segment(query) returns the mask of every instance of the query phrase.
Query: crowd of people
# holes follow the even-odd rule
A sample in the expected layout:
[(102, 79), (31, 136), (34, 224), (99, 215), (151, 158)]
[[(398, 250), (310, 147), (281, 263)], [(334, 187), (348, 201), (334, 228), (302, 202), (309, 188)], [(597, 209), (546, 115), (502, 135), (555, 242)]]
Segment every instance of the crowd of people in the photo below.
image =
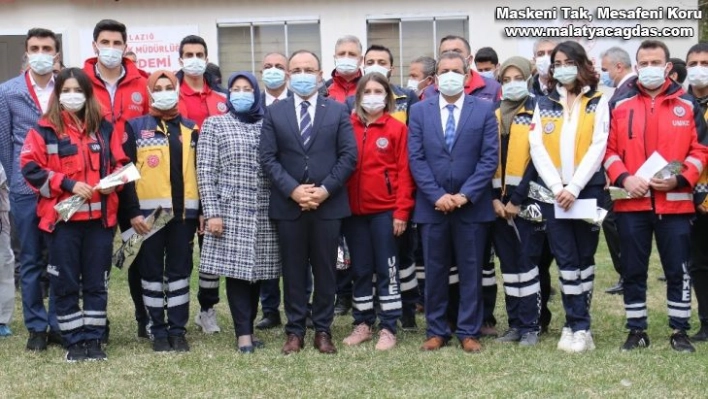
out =
[[(306, 49), (287, 55), (272, 51), (264, 56), (259, 77), (246, 70), (231, 74), (222, 89), (220, 71), (210, 61), (205, 39), (190, 34), (179, 43), (180, 71), (159, 70), (149, 74), (138, 69), (127, 47), (127, 26), (115, 20), (101, 20), (93, 31), (94, 56), (80, 68), (61, 65), (58, 37), (48, 29), (30, 28), (26, 40), (26, 70), (0, 87), (0, 336), (8, 336), (14, 301), (12, 234), (17, 237), (24, 324), (29, 332), (27, 350), (44, 351), (50, 343), (64, 346), (67, 361), (105, 360), (109, 333), (107, 298), (116, 228), (147, 236), (127, 274), (139, 338), (151, 339), (154, 352), (186, 352), (195, 236), (199, 255), (198, 313), (193, 321), (206, 333), (220, 332), (215, 309), (223, 276), (238, 352), (251, 353), (265, 345), (253, 330), (281, 327), (281, 276), (286, 339), (281, 353), (292, 354), (303, 350), (307, 329), (314, 330), (314, 347), (323, 354), (338, 352), (330, 330), (334, 317), (352, 311), (353, 329), (341, 342), (349, 347), (376, 339), (376, 351), (396, 348), (398, 329), (416, 330), (416, 312), (424, 312), (426, 337), (421, 350), (436, 351), (456, 337), (465, 353), (480, 352), (484, 335), (530, 348), (549, 327), (550, 264), (557, 263), (565, 319), (557, 349), (575, 353), (594, 349), (591, 310), (600, 228), (604, 233), (620, 283), (606, 292), (623, 294), (628, 334), (622, 351), (648, 347), (646, 291), (650, 255), (654, 236), (665, 276), (671, 348), (681, 352), (695, 352), (692, 341), (708, 341), (708, 255), (700, 240), (708, 227), (708, 128), (708, 43), (692, 46), (685, 61), (673, 58), (663, 41), (648, 40), (640, 43), (634, 62), (622, 47), (609, 48), (595, 66), (578, 42), (538, 39), (531, 60), (517, 55), (501, 62), (489, 46), (474, 54), (466, 38), (451, 35), (441, 39), (436, 59), (424, 56), (411, 60), (406, 88), (390, 82), (396, 63), (390, 49), (373, 43), (365, 51), (358, 37), (344, 35), (336, 42), (332, 75), (326, 80), (319, 56)], [(497, 293), (494, 257), (499, 259), (509, 328), (499, 334), (494, 315)], [(117, 187), (100, 189), (99, 181), (132, 161), (141, 179)], [(54, 206), (75, 195), (86, 201), (67, 221), (60, 218)], [(692, 286), (698, 301), (700, 331), (689, 339)], [(161, 208), (172, 218), (158, 230), (149, 217)], [(48, 308), (43, 301), (42, 275), (50, 280)], [(599, 90), (600, 85), (616, 88), (611, 97)]]

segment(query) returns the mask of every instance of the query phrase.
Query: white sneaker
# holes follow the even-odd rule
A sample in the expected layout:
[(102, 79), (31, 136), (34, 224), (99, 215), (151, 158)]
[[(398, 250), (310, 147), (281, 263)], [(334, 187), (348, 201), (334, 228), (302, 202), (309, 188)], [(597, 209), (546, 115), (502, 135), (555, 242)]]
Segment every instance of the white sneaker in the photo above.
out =
[(221, 330), (217, 324), (215, 311), (213, 308), (206, 311), (201, 311), (196, 315), (195, 320), (196, 325), (202, 329), (204, 333), (210, 334), (215, 333), (219, 333)]
[(592, 336), (590, 331), (580, 330), (573, 333), (571, 347), (571, 351), (576, 353), (581, 352), (593, 350), (596, 348), (593, 341)]
[(564, 327), (561, 332), (561, 337), (557, 345), (557, 349), (567, 352), (572, 352), (571, 346), (573, 339), (573, 334), (572, 330), (568, 327)]

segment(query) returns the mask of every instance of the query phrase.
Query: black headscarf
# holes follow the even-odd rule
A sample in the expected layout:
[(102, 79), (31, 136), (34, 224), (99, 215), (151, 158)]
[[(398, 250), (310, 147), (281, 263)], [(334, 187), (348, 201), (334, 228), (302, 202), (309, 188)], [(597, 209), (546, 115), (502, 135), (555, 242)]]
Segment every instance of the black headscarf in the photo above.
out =
[(262, 104), (261, 95), (257, 79), (254, 75), (249, 72), (241, 71), (233, 74), (229, 77), (227, 89), (230, 97), (230, 90), (235, 80), (242, 76), (249, 81), (253, 88), (254, 102), (250, 109), (245, 112), (237, 112), (233, 107), (230, 101), (227, 101), (227, 106), (231, 113), (244, 123), (255, 123), (263, 119), (264, 113), (264, 108)]

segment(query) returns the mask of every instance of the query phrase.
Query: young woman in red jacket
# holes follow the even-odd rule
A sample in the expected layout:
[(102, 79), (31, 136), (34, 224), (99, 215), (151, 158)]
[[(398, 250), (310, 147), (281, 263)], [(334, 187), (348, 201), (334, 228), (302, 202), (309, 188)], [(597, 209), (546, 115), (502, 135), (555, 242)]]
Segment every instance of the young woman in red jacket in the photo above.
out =
[[(28, 183), (39, 195), (37, 211), (40, 220), (39, 228), (47, 233), (50, 265), (48, 271), (52, 288), (56, 294), (56, 312), (63, 340), (67, 348), (66, 361), (71, 362), (86, 360), (106, 360), (106, 355), (100, 344), (106, 327), (107, 287), (107, 274), (110, 267), (118, 204), (118, 199), (114, 189), (94, 190), (100, 180), (128, 161), (121, 148), (121, 137), (115, 134), (112, 125), (102, 118), (100, 105), (95, 99), (90, 79), (80, 68), (69, 68), (60, 72), (56, 79), (49, 109), (39, 122), (37, 127), (28, 132), (20, 157), (22, 173)], [(75, 194), (85, 198), (86, 202), (67, 222), (61, 221), (53, 206)], [(79, 302), (80, 295), (83, 299), (83, 307)]]
[[(401, 299), (398, 276), (398, 247), (396, 238), (405, 232), (414, 203), (413, 194), (415, 187), (408, 165), (406, 125), (391, 117), (389, 113), (395, 109), (393, 92), (385, 76), (373, 73), (362, 77), (358, 84), (355, 99), (355, 110), (351, 119), (358, 147), (358, 158), (357, 167), (347, 183), (352, 216), (344, 220), (342, 229), (350, 251), (354, 284), (353, 291), (353, 311), (355, 330), (343, 341), (347, 345), (356, 345), (372, 339), (372, 326), (376, 320), (373, 292), (377, 295), (380, 329), (376, 350), (387, 350), (396, 345), (396, 323), (401, 314)], [(375, 275), (376, 281), (375, 291), (372, 282)]]

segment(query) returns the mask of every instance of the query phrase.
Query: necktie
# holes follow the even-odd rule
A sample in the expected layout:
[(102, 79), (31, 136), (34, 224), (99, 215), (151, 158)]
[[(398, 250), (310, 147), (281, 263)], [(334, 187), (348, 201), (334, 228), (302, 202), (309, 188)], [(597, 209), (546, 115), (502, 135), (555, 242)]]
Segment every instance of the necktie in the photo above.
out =
[(308, 111), (310, 104), (308, 101), (304, 101), (301, 103), (300, 120), (300, 128), (301, 136), (304, 145), (307, 145), (311, 137), (312, 129), (312, 123), (310, 115)]
[(448, 104), (446, 107), (448, 111), (448, 118), (446, 123), (444, 135), (445, 141), (449, 151), (451, 151), (454, 142), (455, 134), (455, 121), (454, 114), (455, 104)]

